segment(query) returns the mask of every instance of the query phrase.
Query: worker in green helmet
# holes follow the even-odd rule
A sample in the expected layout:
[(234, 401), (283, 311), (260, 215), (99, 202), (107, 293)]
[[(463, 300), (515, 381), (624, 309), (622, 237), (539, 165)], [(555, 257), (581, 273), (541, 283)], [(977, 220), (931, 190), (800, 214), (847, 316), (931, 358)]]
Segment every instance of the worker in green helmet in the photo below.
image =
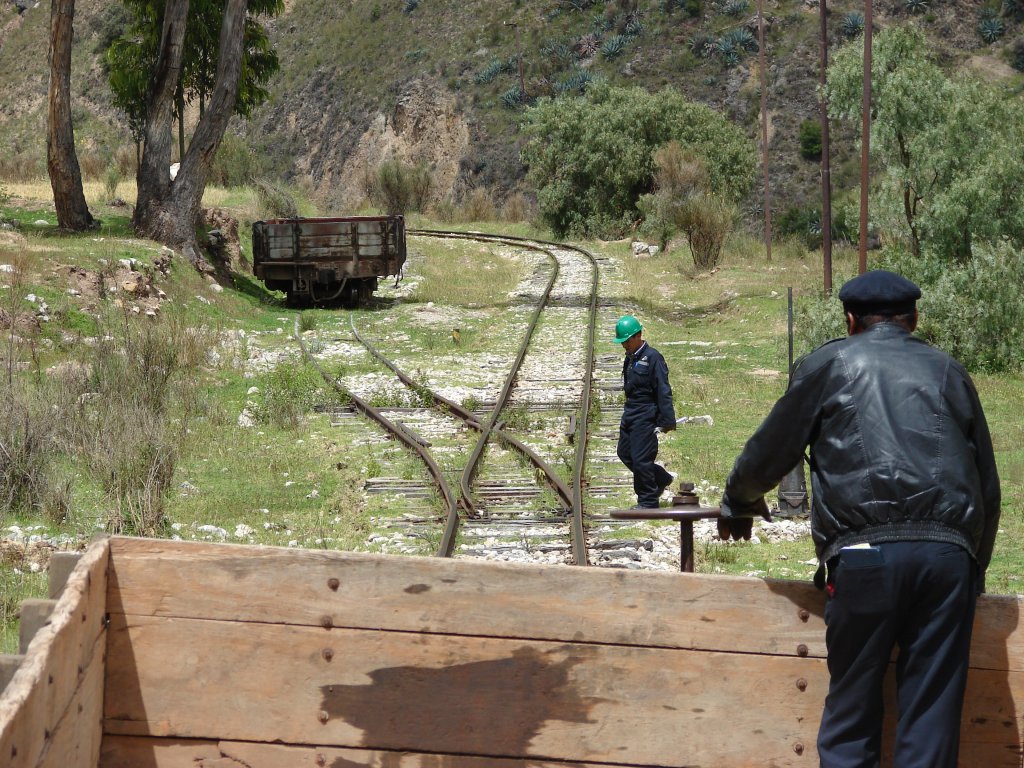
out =
[(624, 347), (623, 378), (625, 403), (620, 426), (617, 454), (620, 459), (633, 474), (633, 484), (637, 499), (637, 508), (658, 508), (661, 495), (673, 481), (673, 476), (655, 461), (658, 450), (657, 433), (675, 430), (676, 422), (667, 365), (662, 355), (643, 339), (642, 326), (633, 315), (625, 315), (617, 321), (615, 341)]

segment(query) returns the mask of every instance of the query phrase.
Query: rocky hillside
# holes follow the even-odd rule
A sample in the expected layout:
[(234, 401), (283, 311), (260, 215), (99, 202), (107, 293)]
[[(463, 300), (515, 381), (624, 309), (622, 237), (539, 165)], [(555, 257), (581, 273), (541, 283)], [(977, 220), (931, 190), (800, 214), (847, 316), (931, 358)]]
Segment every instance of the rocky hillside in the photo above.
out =
[[(670, 86), (720, 110), (757, 137), (759, 113), (755, 0), (519, 0), (497, 3), (486, 0), (288, 0), (284, 14), (268, 23), (283, 66), (271, 85), (272, 98), (247, 122), (231, 127), (250, 146), (260, 174), (311, 184), (331, 210), (345, 210), (363, 198), (361, 174), (387, 156), (432, 164), (439, 196), (460, 197), (469, 188), (484, 186), (500, 197), (522, 184), (517, 123), (525, 101), (535, 96), (579, 92), (592, 77), (654, 89)], [(771, 162), (774, 208), (815, 205), (819, 188), (818, 162), (800, 157), (800, 123), (816, 119), (818, 0), (766, 0)], [(45, 167), (44, 124), (49, 3), (3, 0), (0, 6), (0, 179), (41, 174)], [(99, 175), (113, 157), (128, 167), (135, 153), (111, 106), (99, 54), (124, 25), (121, 5), (100, 0), (78, 0), (76, 12), (76, 43), (73, 79), (76, 127), (84, 172)], [(1021, 25), (1004, 16), (1002, 36), (986, 45), (977, 30), (986, 8), (965, 0), (883, 0), (875, 10), (876, 27), (911, 21), (924, 25), (950, 68), (964, 67), (1017, 84), (1021, 77), (1008, 63)], [(856, 185), (857, 157), (850, 129), (834, 127), (833, 181), (838, 194)], [(829, 8), (833, 47), (856, 35), (858, 4), (843, 1)], [(522, 50), (524, 99), (520, 91), (516, 49)]]

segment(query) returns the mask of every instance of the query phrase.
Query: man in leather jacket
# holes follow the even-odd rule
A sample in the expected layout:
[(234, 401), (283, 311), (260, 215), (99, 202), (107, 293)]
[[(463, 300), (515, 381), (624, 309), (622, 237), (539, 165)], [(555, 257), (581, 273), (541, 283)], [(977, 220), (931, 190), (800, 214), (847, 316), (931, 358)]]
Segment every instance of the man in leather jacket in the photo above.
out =
[(623, 363), (623, 381), (626, 400), (621, 420), (617, 452), (619, 458), (633, 474), (633, 484), (637, 499), (636, 508), (658, 508), (660, 496), (673, 480), (673, 476), (655, 461), (658, 451), (657, 431), (667, 432), (676, 428), (671, 389), (668, 378), (668, 369), (663, 356), (642, 338), (642, 326), (632, 315), (621, 317), (616, 326), (616, 342), (621, 343), (626, 353)]
[(1000, 514), (999, 482), (988, 427), (973, 383), (962, 365), (914, 336), (920, 290), (910, 281), (891, 272), (871, 271), (848, 282), (840, 292), (849, 336), (823, 345), (799, 361), (788, 390), (747, 443), (726, 482), (719, 533), (724, 537), (749, 537), (753, 516), (768, 511), (763, 498), (809, 447), (813, 497), (811, 527), (819, 562), (827, 567), (826, 641), (831, 680), (817, 739), (822, 768), (875, 768), (880, 761), (884, 675), (894, 645), (900, 649), (896, 666), (899, 715), (892, 764), (901, 768), (956, 768), (961, 717), (976, 596), (983, 590)]

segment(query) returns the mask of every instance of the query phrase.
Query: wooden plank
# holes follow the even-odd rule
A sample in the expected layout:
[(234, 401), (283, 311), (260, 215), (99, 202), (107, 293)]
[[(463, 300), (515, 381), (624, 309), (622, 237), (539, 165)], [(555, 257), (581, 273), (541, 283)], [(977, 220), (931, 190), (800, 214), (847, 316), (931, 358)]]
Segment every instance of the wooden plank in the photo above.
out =
[[(481, 759), (475, 756), (426, 754), (409, 752), (391, 752), (318, 746), (304, 746), (242, 742), (199, 740), (182, 740), (140, 737), (108, 736), (104, 740), (98, 768), (239, 768), (244, 765), (253, 768), (345, 768), (482, 768)], [(616, 763), (569, 763), (554, 761), (491, 758), (486, 761), (486, 768), (617, 768), (625, 764)]]
[(29, 598), (22, 601), (19, 610), (19, 654), (25, 654), (36, 634), (48, 623), (58, 601), (51, 599)]
[(53, 733), (36, 768), (95, 768), (99, 758), (102, 739), (102, 712), (103, 688), (105, 676), (104, 661), (106, 634), (102, 631), (93, 647), (92, 660), (64, 715), (57, 724)]
[(824, 657), (823, 596), (811, 584), (696, 574), (637, 572), (361, 554), (113, 538), (109, 611), (113, 613), (282, 623), (320, 627), (326, 618), (332, 626), (671, 648), (685, 648), (783, 655)]
[(48, 569), (48, 598), (57, 599), (62, 592), (68, 578), (82, 556), (82, 552), (54, 552), (51, 556)]
[(0, 694), (6, 688), (7, 684), (11, 681), (24, 659), (24, 655), (20, 654), (0, 654)]
[[(132, 628), (112, 626), (111, 655), (136, 660), (136, 670), (109, 671), (106, 731), (112, 733), (282, 741), (356, 747), (470, 753), (489, 758), (524, 753), (533, 759), (618, 761), (624, 764), (671, 765), (705, 761), (713, 765), (803, 765), (795, 750), (802, 743), (804, 759), (812, 751), (828, 677), (821, 660), (761, 659), (752, 656), (423, 636), (343, 630), (322, 631), (275, 626), (149, 619)], [(971, 675), (963, 723), (963, 766), (1019, 767), (1021, 723), (1012, 703), (1024, 695), (1024, 676), (975, 669)], [(743, 723), (729, 745), (717, 744), (722, 723)], [(744, 762), (743, 755), (771, 755), (774, 762)], [(793, 755), (782, 756), (779, 741), (792, 747)], [(327, 724), (312, 721), (321, 711), (328, 712)], [(326, 660), (323, 649), (336, 650), (336, 656)], [(887, 712), (896, 712), (891, 690)]]
[[(696, 574), (635, 572), (374, 555), (114, 538), (110, 611), (136, 614), (281, 622), (319, 626), (326, 615), (335, 626), (481, 635), (792, 655), (804, 646), (808, 655), (824, 657), (824, 596), (809, 583)], [(1023, 597), (984, 595), (979, 601), (972, 645), (971, 666), (984, 669), (1024, 671), (1024, 629), (1019, 628)], [(330, 579), (337, 579), (338, 589), (330, 589)]]
[[(610, 762), (632, 765), (806, 766), (815, 739), (828, 672), (822, 659), (768, 657), (661, 649), (300, 627), (271, 624), (115, 616), (109, 627), (108, 664), (104, 729), (106, 734), (315, 744), (376, 750), (402, 750), (538, 760)], [(725, 723), (742, 724), (742, 737), (721, 738)]]
[(107, 539), (93, 544), (73, 571), (48, 625), (38, 633), (29, 648), (24, 661), (11, 682), (0, 696), (0, 763), (10, 768), (34, 768), (52, 740), (52, 735), (90, 667), (97, 642), (105, 624), (105, 608), (109, 546)]

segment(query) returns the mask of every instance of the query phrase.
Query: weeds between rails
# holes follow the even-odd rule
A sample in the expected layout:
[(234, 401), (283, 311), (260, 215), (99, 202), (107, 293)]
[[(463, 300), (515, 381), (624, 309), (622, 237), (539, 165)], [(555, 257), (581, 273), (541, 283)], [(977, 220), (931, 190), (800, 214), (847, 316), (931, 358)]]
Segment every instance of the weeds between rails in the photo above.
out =
[[(439, 410), (458, 418), (481, 434), (461, 476), (462, 497), (456, 504), (446, 481), (424, 445), (401, 425), (390, 421), (377, 410), (329, 378), (309, 352), (299, 335), (297, 323), (295, 336), (303, 350), (304, 356), (313, 363), (324, 380), (351, 399), (357, 409), (378, 423), (416, 452), (425, 463), (447, 505), (445, 532), (437, 554), (451, 557), (461, 517), (458, 507), (471, 519), (479, 516), (472, 492), (472, 483), (487, 441), (492, 435), (524, 455), (540, 472), (555, 493), (563, 509), (571, 512), (571, 532), (573, 559), (576, 564), (587, 564), (582, 503), (582, 471), (585, 460), (589, 418), (591, 414), (590, 402), (598, 277), (596, 261), (588, 252), (571, 246), (508, 236), (427, 231), (415, 231), (418, 235), (503, 243), (540, 252), (550, 259), (554, 267), (547, 286), (533, 313), (527, 332), (489, 418), (481, 420), (467, 409), (413, 381), (363, 339), (350, 318), (354, 335), (380, 362), (390, 368), (402, 382), (430, 402)], [(548, 465), (530, 448), (503, 430), (499, 417), (505, 407), (540, 317), (548, 301), (559, 274), (559, 263), (553, 252), (553, 248), (563, 248), (582, 253), (592, 263), (588, 340), (581, 408), (587, 419), (577, 419), (576, 454), (572, 493)]]

